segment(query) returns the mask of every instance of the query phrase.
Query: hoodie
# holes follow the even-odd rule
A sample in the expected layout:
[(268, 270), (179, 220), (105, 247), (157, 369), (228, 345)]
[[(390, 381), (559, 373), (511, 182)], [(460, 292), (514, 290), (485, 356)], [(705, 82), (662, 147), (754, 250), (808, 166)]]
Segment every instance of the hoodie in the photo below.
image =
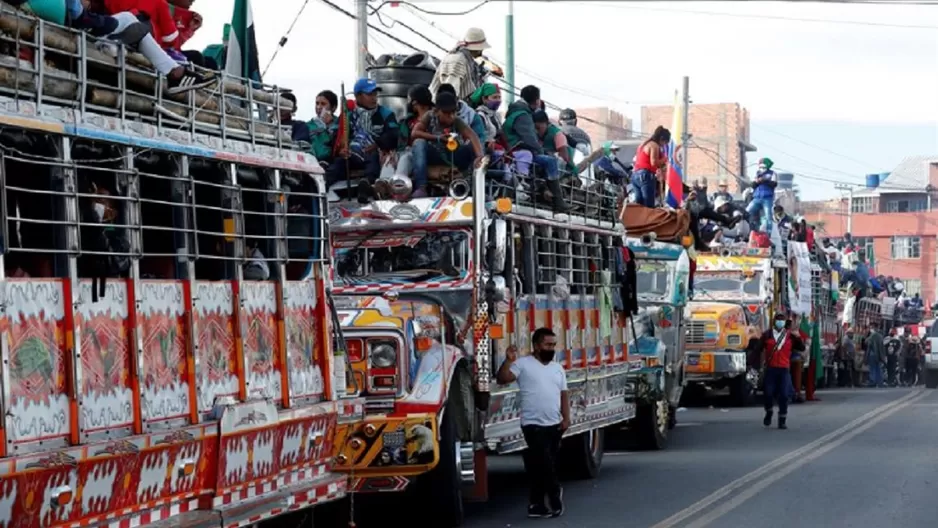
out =
[(470, 127), (476, 134), (479, 138), (481, 143), (485, 141), (486, 133), (486, 128), (485, 123), (481, 116), (465, 102), (460, 100), (458, 102), (457, 117), (465, 123), (470, 125)]
[(513, 103), (508, 107), (504, 127), (504, 132), (508, 145), (509, 149), (519, 148), (523, 150), (527, 150), (531, 152), (535, 155), (542, 155), (544, 152), (537, 135), (533, 120), (533, 112), (528, 103), (522, 100)]

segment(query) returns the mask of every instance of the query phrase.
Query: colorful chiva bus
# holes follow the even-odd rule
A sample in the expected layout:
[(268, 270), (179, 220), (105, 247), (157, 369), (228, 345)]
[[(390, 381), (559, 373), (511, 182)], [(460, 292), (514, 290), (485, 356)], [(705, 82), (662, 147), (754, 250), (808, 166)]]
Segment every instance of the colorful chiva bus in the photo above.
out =
[[(348, 479), (332, 470), (332, 450), (338, 422), (363, 416), (363, 401), (344, 398), (331, 373), (344, 358), (335, 358), (327, 285), (330, 252), (326, 250), (322, 172), (315, 159), (291, 149), (276, 125), (252, 119), (244, 95), (273, 115), (289, 104), (268, 86), (247, 90), (241, 80), (226, 79), (227, 100), (212, 92), (153, 97), (161, 81), (129, 54), (136, 69), (99, 55), (85, 37), (13, 12), (5, 4), (0, 13), (0, 31), (21, 27), (17, 46), (1, 45), (3, 51), (24, 49), (19, 66), (0, 65), (0, 185), (2, 225), (0, 352), (2, 356), (0, 442), (0, 524), (9, 527), (137, 526), (155, 524), (200, 527), (241, 526), (343, 497)], [(24, 75), (33, 80), (12, 87), (6, 83)], [(52, 31), (60, 37), (40, 41)]]
[[(615, 312), (616, 256), (624, 241), (618, 223), (575, 214), (559, 216), (508, 198), (487, 195), (488, 168), (477, 168), (469, 197), (445, 196), (397, 200), (378, 200), (365, 205), (340, 200), (330, 206), (330, 228), (334, 253), (334, 292), (352, 366), (347, 391), (366, 397), (366, 421), (343, 429), (346, 443), (338, 448), (337, 467), (351, 472), (354, 491), (400, 491), (413, 483), (440, 526), (460, 523), (463, 497), (484, 498), (488, 455), (516, 452), (525, 447), (519, 420), (520, 404), (517, 385), (499, 386), (494, 378), (509, 345), (530, 354), (530, 336), (537, 327), (549, 327), (556, 332), (559, 346), (555, 360), (565, 366), (571, 398), (572, 424), (563, 442), (562, 465), (583, 478), (597, 475), (602, 459), (605, 429), (635, 417), (634, 403), (625, 398), (629, 365), (626, 319)], [(616, 218), (614, 208), (605, 218)]]

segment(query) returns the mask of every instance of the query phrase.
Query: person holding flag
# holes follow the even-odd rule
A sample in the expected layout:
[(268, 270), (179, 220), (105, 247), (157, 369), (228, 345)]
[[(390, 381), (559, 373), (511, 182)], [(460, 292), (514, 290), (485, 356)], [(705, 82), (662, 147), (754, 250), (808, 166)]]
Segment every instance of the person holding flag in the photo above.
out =
[(632, 176), (632, 189), (637, 204), (652, 208), (656, 207), (658, 185), (657, 172), (667, 166), (668, 160), (665, 151), (671, 140), (671, 132), (662, 126), (658, 126), (650, 138), (641, 145), (636, 153)]

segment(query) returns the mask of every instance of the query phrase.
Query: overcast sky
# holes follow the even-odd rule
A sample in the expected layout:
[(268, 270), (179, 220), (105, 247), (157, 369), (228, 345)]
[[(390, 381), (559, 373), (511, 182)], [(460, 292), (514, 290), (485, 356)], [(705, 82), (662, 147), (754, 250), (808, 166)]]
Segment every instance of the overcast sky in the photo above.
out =
[[(538, 84), (546, 100), (565, 107), (612, 106), (640, 122), (640, 104), (670, 104), (682, 75), (689, 75), (694, 102), (738, 102), (751, 111), (753, 142), (779, 166), (801, 173), (800, 184), (809, 191), (833, 196), (831, 180), (861, 183), (863, 173), (890, 171), (905, 155), (938, 153), (938, 6), (819, 5), (767, 2), (602, 2), (552, 3), (516, 2), (515, 9), (517, 85)], [(265, 82), (279, 84), (297, 91), (301, 117), (310, 117), (314, 95), (321, 89), (349, 88), (355, 79), (355, 21), (317, 0), (309, 0), (286, 44), (266, 74)], [(483, 27), (492, 46), (489, 56), (497, 62), (504, 61), (506, 2), (491, 2), (461, 17), (417, 14), (408, 6), (384, 6), (380, 11), (387, 25), (398, 19), (448, 49), (470, 26)], [(266, 65), (280, 40), (306, 0), (254, 0), (254, 15), (261, 65)], [(198, 0), (194, 7), (202, 14), (206, 24), (187, 47), (196, 48), (221, 40), (222, 26), (230, 20), (233, 0)], [(470, 2), (419, 1), (414, 4), (432, 12), (462, 12), (478, 4)], [(387, 31), (419, 48), (440, 53), (433, 45), (398, 24)], [(374, 55), (407, 50), (372, 31), (369, 46)], [(334, 0), (340, 6), (353, 12), (352, 0)]]

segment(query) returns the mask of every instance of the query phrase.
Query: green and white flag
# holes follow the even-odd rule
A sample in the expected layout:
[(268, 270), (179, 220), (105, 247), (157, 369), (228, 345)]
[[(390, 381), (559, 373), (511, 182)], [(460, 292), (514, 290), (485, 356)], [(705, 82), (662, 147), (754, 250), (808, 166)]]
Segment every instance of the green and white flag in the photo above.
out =
[(261, 83), (261, 76), (251, 4), (250, 0), (235, 0), (230, 33), (228, 39), (228, 45), (225, 71), (230, 75), (252, 80)]

